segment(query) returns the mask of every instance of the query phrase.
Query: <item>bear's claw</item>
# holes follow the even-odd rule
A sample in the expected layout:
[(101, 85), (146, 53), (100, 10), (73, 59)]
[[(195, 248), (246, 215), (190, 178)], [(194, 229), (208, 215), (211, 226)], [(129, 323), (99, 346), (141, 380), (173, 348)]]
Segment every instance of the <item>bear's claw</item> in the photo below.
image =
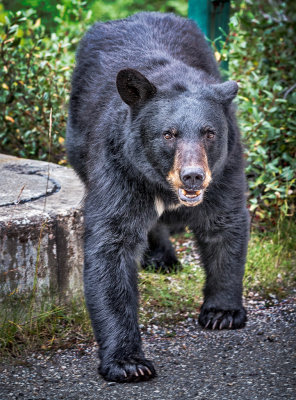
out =
[(105, 380), (110, 381), (122, 383), (129, 382), (135, 382), (148, 380), (156, 376), (157, 376), (155, 369), (151, 361), (144, 359), (133, 359), (129, 358), (128, 360), (118, 360), (108, 363), (108, 365), (101, 364), (99, 368), (99, 372)]
[(245, 309), (242, 307), (241, 309), (233, 310), (221, 310), (213, 308), (202, 308), (199, 318), (199, 322), (204, 328), (213, 330), (217, 329), (221, 330), (222, 329), (238, 329), (244, 327), (247, 320), (246, 313)]

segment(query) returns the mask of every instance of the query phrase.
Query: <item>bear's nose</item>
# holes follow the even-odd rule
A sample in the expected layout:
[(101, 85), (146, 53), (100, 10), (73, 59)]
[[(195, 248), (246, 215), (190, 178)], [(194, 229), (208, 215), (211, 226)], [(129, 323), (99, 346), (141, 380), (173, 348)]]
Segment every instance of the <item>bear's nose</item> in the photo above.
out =
[(186, 187), (186, 188), (195, 189), (199, 189), (203, 182), (205, 178), (204, 170), (200, 167), (186, 167), (181, 170), (180, 175), (181, 180)]

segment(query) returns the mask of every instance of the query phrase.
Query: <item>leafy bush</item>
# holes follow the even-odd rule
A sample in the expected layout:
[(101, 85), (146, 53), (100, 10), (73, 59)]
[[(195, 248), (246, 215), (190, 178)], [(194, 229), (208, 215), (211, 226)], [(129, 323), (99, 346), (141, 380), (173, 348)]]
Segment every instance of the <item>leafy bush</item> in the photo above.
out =
[[(74, 49), (80, 37), (76, 35), (77, 30), (81, 36), (85, 28), (81, 22), (75, 23), (75, 35), (70, 20), (65, 30), (62, 23), (59, 34), (51, 34), (50, 39), (46, 34), (40, 19), (33, 10), (22, 11), (8, 13), (2, 26), (0, 44), (0, 68), (2, 87), (0, 98), (1, 117), (0, 122), (0, 151), (18, 156), (43, 159), (48, 158), (50, 144), (52, 148), (51, 159), (56, 162), (61, 161), (65, 153), (63, 144), (64, 139), (71, 74), (74, 63)], [(77, 0), (72, 12), (67, 18), (75, 17), (79, 21), (81, 1)], [(53, 113), (51, 138), (49, 138), (49, 117), (51, 108)], [(65, 10), (63, 6), (59, 6), (60, 19), (65, 22)]]
[(231, 78), (240, 82), (240, 87), (238, 99), (239, 105), (239, 121), (246, 145), (247, 167), (250, 191), (250, 207), (255, 216), (268, 218), (278, 216), (280, 212), (289, 215), (295, 214), (296, 164), (296, 124), (295, 43), (296, 3), (289, 1), (278, 1), (272, 0), (266, 1), (244, 0), (231, 19), (229, 43), (226, 49), (230, 57), (229, 65)]
[[(35, 10), (38, 17), (42, 19), (42, 23), (45, 27), (47, 32), (56, 31), (57, 25), (58, 25), (54, 18), (58, 16), (57, 2), (56, 0), (2, 0), (5, 9), (12, 11), (15, 13), (20, 10), (24, 10), (23, 11), (31, 9)], [(64, 4), (64, 0), (62, 2), (58, 2)]]
[(112, 19), (125, 18), (130, 15), (136, 12), (147, 11), (174, 12), (183, 16), (187, 16), (188, 10), (188, 4), (187, 0), (171, 0), (167, 1), (159, 0), (149, 0), (151, 1), (143, 0), (107, 0), (103, 1), (95, 1), (91, 2), (90, 7), (93, 15), (92, 20), (96, 20), (98, 19), (103, 21)]
[[(97, 20), (106, 21), (106, 20), (124, 18), (136, 12), (143, 11), (149, 11), (172, 12), (185, 16), (187, 15), (188, 7), (188, 0), (170, 0), (166, 1), (162, 0), (106, 0), (87, 0), (84, 5), (88, 9), (92, 11), (92, 16), (91, 21), (93, 22)], [(48, 32), (56, 31), (59, 25), (57, 19), (60, 15), (57, 7), (57, 3), (66, 9), (69, 14), (73, 6), (73, 2), (70, 0), (62, 0), (58, 2), (54, 0), (3, 0), (4, 8), (15, 12), (21, 9), (34, 9), (38, 15), (40, 17)]]
[[(231, 3), (235, 11), (230, 22), (230, 33), (218, 56), (229, 61), (229, 76), (240, 82), (238, 101), (240, 125), (246, 145), (247, 173), (249, 178), (250, 196), (250, 208), (256, 218), (274, 218), (281, 213), (292, 216), (295, 212), (296, 130), (295, 114), (296, 108), (296, 94), (294, 66), (294, 28), (296, 21), (296, 2), (271, 0), (264, 1), (243, 0)], [(55, 12), (46, 16), (47, 28), (43, 26), (38, 14), (30, 10), (7, 15), (6, 21), (0, 28), (0, 68), (2, 87), (0, 98), (1, 117), (0, 122), (0, 151), (20, 156), (43, 159), (48, 158), (49, 137), (49, 112), (53, 110), (52, 142), (51, 160), (58, 162), (65, 162), (64, 140), (71, 74), (74, 64), (74, 52), (78, 42), (90, 23), (97, 19), (105, 20), (125, 17), (134, 12), (144, 10), (173, 11), (183, 15), (187, 14), (187, 0), (164, 1), (160, 0), (110, 0), (102, 1), (62, 0), (56, 7)], [(26, 0), (26, 6), (34, 5), (40, 9), (43, 0)], [(9, 5), (18, 4), (21, 0), (13, 0)], [(47, 7), (53, 7), (55, 3), (51, 0)], [(56, 33), (49, 33), (54, 27), (58, 29)]]

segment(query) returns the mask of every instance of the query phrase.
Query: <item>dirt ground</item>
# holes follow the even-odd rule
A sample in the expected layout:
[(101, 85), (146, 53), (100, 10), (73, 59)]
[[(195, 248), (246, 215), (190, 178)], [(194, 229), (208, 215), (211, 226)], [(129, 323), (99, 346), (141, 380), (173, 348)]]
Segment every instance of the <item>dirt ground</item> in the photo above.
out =
[(147, 357), (154, 360), (159, 376), (152, 381), (128, 384), (107, 383), (98, 376), (96, 371), (98, 362), (96, 345), (90, 346), (80, 346), (76, 349), (60, 350), (55, 353), (35, 353), (23, 359), (0, 363), (0, 400), (18, 399), (55, 400), (61, 399), (74, 400), (116, 400), (156, 399), (166, 400), (170, 399), (181, 400), (191, 399), (202, 400), (216, 399), (223, 400), (275, 400), (282, 399), (291, 400), (296, 398), (296, 321), (295, 317), (296, 305), (296, 297), (294, 296), (271, 307), (267, 307), (255, 301), (247, 304), (249, 320), (246, 328), (234, 331), (211, 331), (202, 329), (194, 319), (189, 318), (176, 326), (172, 336), (167, 336), (167, 331), (155, 325), (142, 335)]

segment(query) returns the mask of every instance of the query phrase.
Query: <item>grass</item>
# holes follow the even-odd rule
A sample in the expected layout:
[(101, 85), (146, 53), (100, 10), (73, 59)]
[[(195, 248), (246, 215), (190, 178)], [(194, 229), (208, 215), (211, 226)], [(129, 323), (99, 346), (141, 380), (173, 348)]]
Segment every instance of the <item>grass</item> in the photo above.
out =
[[(54, 349), (74, 346), (79, 348), (79, 343), (92, 342), (93, 338), (90, 322), (83, 298), (77, 298), (67, 305), (60, 305), (58, 301), (46, 301), (46, 295), (41, 303), (35, 295), (32, 303), (32, 296), (21, 297), (15, 293), (9, 296), (1, 305), (0, 312), (0, 356), (11, 355), (15, 357), (36, 349), (45, 351)], [(296, 256), (295, 242), (296, 234), (296, 227), (291, 219), (278, 222), (278, 226), (272, 229), (261, 232), (254, 227), (251, 237), (244, 281), (244, 293), (246, 297), (256, 296), (267, 300), (267, 306), (271, 298), (281, 299), (289, 295), (296, 286), (295, 266)], [(168, 275), (141, 271), (139, 277), (141, 298), (140, 309), (140, 323), (144, 325), (153, 324), (171, 325), (189, 316), (196, 317), (202, 301), (202, 288), (204, 280), (204, 272), (196, 263), (188, 262), (180, 272)], [(193, 238), (190, 233), (173, 239), (178, 244), (177, 250), (181, 259), (186, 259), (186, 255), (192, 251), (191, 246), (183, 246)]]
[(280, 221), (275, 229), (268, 231), (260, 232), (254, 229), (249, 245), (244, 282), (245, 295), (248, 296), (249, 291), (255, 292), (260, 296), (267, 299), (271, 295), (281, 299), (288, 295), (292, 289), (296, 287), (296, 248), (295, 244), (296, 240), (296, 225), (293, 219), (291, 218)]
[(44, 296), (42, 301), (36, 297), (33, 309), (32, 306), (32, 296), (24, 297), (26, 296), (12, 295), (3, 302), (0, 312), (0, 356), (11, 355), (15, 357), (35, 349), (47, 351), (53, 349), (69, 347), (72, 345), (78, 346), (80, 343), (92, 340), (93, 337), (89, 320), (83, 297), (78, 297), (70, 303), (66, 305), (60, 305), (57, 300), (46, 301), (49, 297)]
[(141, 272), (140, 277), (141, 307), (140, 305), (140, 322), (146, 325), (149, 323), (169, 325), (183, 319), (188, 316), (193, 317), (197, 316), (198, 309), (202, 301), (202, 290), (204, 279), (204, 275), (203, 270), (195, 265), (184, 265), (182, 271), (175, 274), (165, 275), (149, 272)]

